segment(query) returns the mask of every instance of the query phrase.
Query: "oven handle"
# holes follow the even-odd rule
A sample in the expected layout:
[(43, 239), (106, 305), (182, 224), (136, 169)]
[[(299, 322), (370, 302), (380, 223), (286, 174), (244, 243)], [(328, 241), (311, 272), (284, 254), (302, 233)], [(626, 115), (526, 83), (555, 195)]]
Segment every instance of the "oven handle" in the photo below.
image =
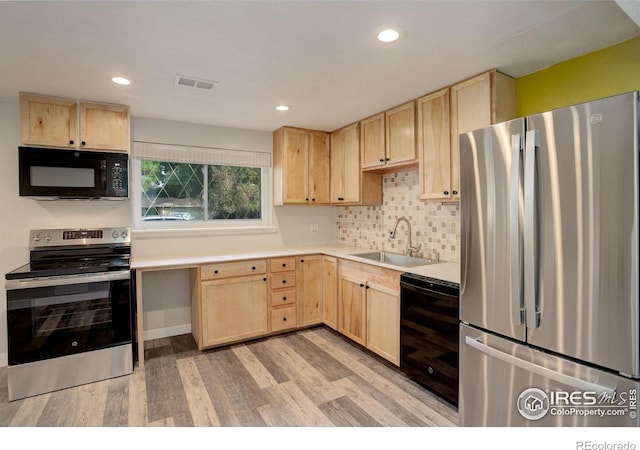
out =
[(99, 282), (123, 280), (129, 280), (131, 271), (127, 270), (122, 271), (117, 271), (106, 273), (97, 274), (93, 273), (89, 274), (82, 274), (59, 277), (49, 277), (42, 279), (33, 279), (7, 280), (5, 286), (5, 290), (16, 290), (67, 285), (81, 284)]

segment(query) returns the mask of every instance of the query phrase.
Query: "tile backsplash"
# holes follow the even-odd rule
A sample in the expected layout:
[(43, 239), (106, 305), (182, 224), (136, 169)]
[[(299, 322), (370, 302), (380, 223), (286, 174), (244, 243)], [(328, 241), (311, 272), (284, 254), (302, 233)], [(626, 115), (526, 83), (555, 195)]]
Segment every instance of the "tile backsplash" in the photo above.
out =
[(460, 217), (459, 204), (430, 203), (420, 200), (420, 192), (419, 179), (417, 170), (383, 174), (383, 204), (372, 206), (338, 206), (337, 222), (338, 228), (338, 243), (372, 249), (373, 250), (405, 253), (407, 246), (408, 236), (406, 223), (400, 222), (394, 239), (389, 237), (389, 231), (393, 229), (397, 218), (404, 216), (412, 223), (412, 246), (422, 245), (416, 256), (435, 258), (437, 253), (441, 261), (460, 262)]

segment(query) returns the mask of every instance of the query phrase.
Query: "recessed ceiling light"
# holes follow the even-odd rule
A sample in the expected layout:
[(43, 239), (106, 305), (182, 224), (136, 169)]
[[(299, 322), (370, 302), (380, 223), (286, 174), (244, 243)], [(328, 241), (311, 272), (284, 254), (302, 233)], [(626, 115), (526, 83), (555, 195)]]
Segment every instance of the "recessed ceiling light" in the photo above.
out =
[(275, 107), (276, 110), (281, 111), (287, 111), (291, 108), (289, 106), (283, 105), (279, 105)]
[(388, 29), (382, 30), (378, 35), (378, 39), (379, 41), (387, 43), (392, 42), (398, 39), (400, 35), (400, 32), (395, 29), (389, 28)]
[(121, 77), (113, 77), (112, 80), (115, 83), (121, 85), (130, 85), (131, 83), (128, 79)]

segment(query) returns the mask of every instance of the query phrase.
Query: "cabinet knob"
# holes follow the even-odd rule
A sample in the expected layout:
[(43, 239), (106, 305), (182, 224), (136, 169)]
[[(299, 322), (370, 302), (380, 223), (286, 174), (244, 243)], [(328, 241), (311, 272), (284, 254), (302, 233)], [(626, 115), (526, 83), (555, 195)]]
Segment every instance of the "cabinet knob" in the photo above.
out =
[(379, 158), (379, 162), (383, 163), (384, 161), (384, 160), (382, 157), (380, 160)]
[(309, 198), (305, 198), (305, 201), (309, 201)]
[(303, 262), (306, 260), (302, 259), (300, 261), (301, 263), (305, 263)]
[(218, 274), (219, 272), (220, 271), (216, 270), (215, 269), (214, 274)]
[(287, 320), (286, 316), (285, 318), (284, 316), (283, 321), (286, 322)]
[(454, 190), (452, 191), (453, 195), (457, 195), (458, 193), (458, 191), (456, 190)]
[(315, 202), (315, 198), (312, 198), (312, 202)]
[(69, 145), (73, 145), (74, 143), (73, 139), (72, 141), (71, 139), (69, 142)]
[(256, 267), (254, 266), (253, 265), (252, 270), (256, 270)]
[(385, 161), (390, 161), (390, 158), (385, 158)]
[(286, 267), (286, 263), (284, 263), (283, 262), (282, 267)]
[(444, 195), (449, 195), (449, 191), (444, 191)]
[(286, 301), (287, 299), (287, 298), (285, 295), (282, 299), (284, 300), (282, 301)]
[(84, 146), (86, 145), (86, 142), (85, 141), (81, 141), (81, 145)]
[(371, 287), (367, 285), (366, 284), (365, 289), (369, 289)]
[(266, 277), (262, 279), (264, 280), (262, 281), (265, 281), (266, 283), (267, 279)]
[(360, 287), (364, 287), (365, 285), (361, 283), (360, 286)]
[(284, 284), (286, 284), (286, 280), (283, 279), (282, 282)]

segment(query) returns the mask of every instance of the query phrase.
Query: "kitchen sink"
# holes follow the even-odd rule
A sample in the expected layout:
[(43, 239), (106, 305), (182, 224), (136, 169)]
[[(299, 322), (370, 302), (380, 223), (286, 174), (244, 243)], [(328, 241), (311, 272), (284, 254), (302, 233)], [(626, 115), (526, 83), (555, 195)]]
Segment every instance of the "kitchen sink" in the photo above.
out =
[(415, 257), (400, 254), (385, 252), (368, 252), (366, 253), (361, 253), (351, 254), (350, 256), (371, 260), (404, 267), (412, 267), (437, 263), (431, 259)]

